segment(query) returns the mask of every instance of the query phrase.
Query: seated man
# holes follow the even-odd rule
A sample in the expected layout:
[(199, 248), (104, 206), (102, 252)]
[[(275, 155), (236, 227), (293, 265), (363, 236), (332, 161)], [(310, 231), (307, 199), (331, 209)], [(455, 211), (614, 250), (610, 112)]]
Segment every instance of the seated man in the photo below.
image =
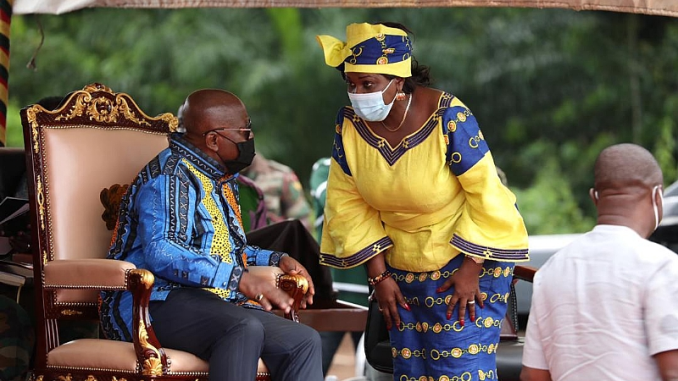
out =
[[(189, 95), (182, 107), (184, 133), (172, 134), (169, 146), (143, 168), (123, 198), (109, 258), (125, 260), (156, 275), (149, 307), (155, 333), (163, 346), (189, 352), (209, 362), (209, 379), (223, 381), (254, 381), (258, 358), (262, 358), (276, 381), (322, 381), (320, 337), (312, 328), (286, 320), (268, 312), (274, 306), (289, 312), (292, 301), (288, 295), (267, 282), (258, 281), (252, 273), (255, 266), (278, 266), (287, 274), (302, 274), (309, 280), (309, 291), (302, 307), (313, 302), (314, 288), (307, 270), (288, 254), (248, 246), (242, 226), (235, 181), (240, 170), (250, 164), (254, 154), (254, 142), (249, 117), (243, 103), (233, 94), (219, 90), (199, 90)], [(102, 292), (101, 325), (109, 338), (131, 341), (132, 296), (127, 292)]]

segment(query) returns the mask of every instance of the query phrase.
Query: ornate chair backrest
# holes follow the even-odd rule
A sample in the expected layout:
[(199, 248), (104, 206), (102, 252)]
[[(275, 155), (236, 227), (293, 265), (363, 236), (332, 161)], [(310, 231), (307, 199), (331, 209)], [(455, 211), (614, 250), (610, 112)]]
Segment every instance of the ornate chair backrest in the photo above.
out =
[[(56, 110), (47, 110), (37, 104), (20, 110), (24, 131), (31, 212), (36, 297), (39, 320), (43, 312), (46, 319), (72, 314), (96, 315), (98, 291), (74, 290), (43, 291), (50, 277), (44, 275), (45, 267), (53, 261), (76, 259), (105, 258), (111, 241), (111, 234), (102, 218), (103, 206), (100, 199), (100, 192), (114, 184), (129, 184), (141, 168), (168, 145), (168, 134), (178, 126), (177, 118), (168, 113), (152, 118), (141, 111), (129, 95), (122, 93), (113, 93), (107, 86), (92, 84), (67, 96)], [(79, 274), (68, 274), (75, 278)]]

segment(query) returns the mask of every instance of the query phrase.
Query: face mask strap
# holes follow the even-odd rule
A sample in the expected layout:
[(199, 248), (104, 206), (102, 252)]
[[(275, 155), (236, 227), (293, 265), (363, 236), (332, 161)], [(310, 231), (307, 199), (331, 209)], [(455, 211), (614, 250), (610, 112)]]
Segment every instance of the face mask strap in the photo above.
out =
[(243, 169), (251, 164), (253, 159), (256, 154), (254, 148), (253, 142), (253, 138), (248, 139), (242, 142), (236, 142), (224, 135), (222, 135), (215, 131), (218, 135), (234, 144), (238, 150), (238, 156), (233, 160), (224, 160), (218, 152), (216, 153), (226, 165), (229, 169), (230, 172), (234, 173), (239, 172)]
[(590, 188), (590, 196), (597, 201), (599, 200), (599, 195), (597, 190), (594, 189), (596, 188)]
[(237, 146), (237, 142), (234, 141), (228, 137), (219, 133), (220, 132), (214, 131), (212, 132), (214, 132), (218, 135), (234, 144)]
[(383, 97), (384, 92), (388, 89), (394, 80), (395, 79), (391, 79), (389, 83), (383, 90), (361, 94), (360, 94), (353, 92), (348, 92), (349, 96), (351, 96), (361, 98), (372, 97), (376, 97), (376, 93), (382, 96)]
[(381, 92), (382, 96), (383, 96), (383, 95), (388, 88), (389, 88), (392, 83), (393, 83), (394, 79), (391, 79), (389, 83)]
[(659, 225), (660, 221), (659, 213), (657, 204), (655, 200), (656, 200), (656, 195), (659, 191), (662, 207), (662, 211), (663, 209), (663, 192), (659, 185), (656, 185), (652, 190), (652, 200), (653, 208), (655, 219), (655, 231)]

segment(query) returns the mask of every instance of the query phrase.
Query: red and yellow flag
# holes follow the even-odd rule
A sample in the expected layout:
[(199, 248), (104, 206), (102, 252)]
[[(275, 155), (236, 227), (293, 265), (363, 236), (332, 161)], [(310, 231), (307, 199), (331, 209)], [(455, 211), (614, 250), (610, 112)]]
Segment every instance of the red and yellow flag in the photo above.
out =
[(5, 146), (6, 140), (6, 127), (7, 119), (6, 119), (8, 100), (8, 78), (10, 62), (10, 28), (12, 12), (12, 6), (13, 0), (0, 0), (0, 147)]

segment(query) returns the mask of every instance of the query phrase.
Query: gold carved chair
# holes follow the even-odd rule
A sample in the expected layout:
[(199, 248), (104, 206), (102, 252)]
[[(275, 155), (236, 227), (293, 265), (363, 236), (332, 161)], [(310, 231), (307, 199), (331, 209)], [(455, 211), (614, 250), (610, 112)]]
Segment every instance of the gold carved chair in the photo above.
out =
[[(126, 262), (105, 259), (112, 235), (101, 216), (104, 209), (99, 195), (114, 184), (129, 184), (142, 167), (168, 145), (168, 134), (177, 127), (177, 118), (168, 113), (151, 118), (142, 112), (128, 94), (114, 92), (101, 84), (92, 84), (67, 96), (56, 110), (47, 110), (36, 104), (20, 110), (24, 132), (29, 192), (36, 306), (36, 344), (33, 380), (90, 381), (176, 380), (208, 380), (208, 363), (191, 354), (163, 347), (155, 336), (148, 312), (150, 293), (154, 278), (150, 272)], [(98, 296), (100, 290), (128, 290), (134, 294), (134, 342), (130, 343), (103, 339), (78, 339), (59, 346), (58, 320), (98, 320)], [(295, 297), (295, 309), (289, 318), (297, 319), (295, 312), (308, 286), (302, 277), (280, 276), (272, 273), (265, 278), (280, 281), (279, 286)], [(265, 365), (260, 359), (257, 381), (271, 379)]]

